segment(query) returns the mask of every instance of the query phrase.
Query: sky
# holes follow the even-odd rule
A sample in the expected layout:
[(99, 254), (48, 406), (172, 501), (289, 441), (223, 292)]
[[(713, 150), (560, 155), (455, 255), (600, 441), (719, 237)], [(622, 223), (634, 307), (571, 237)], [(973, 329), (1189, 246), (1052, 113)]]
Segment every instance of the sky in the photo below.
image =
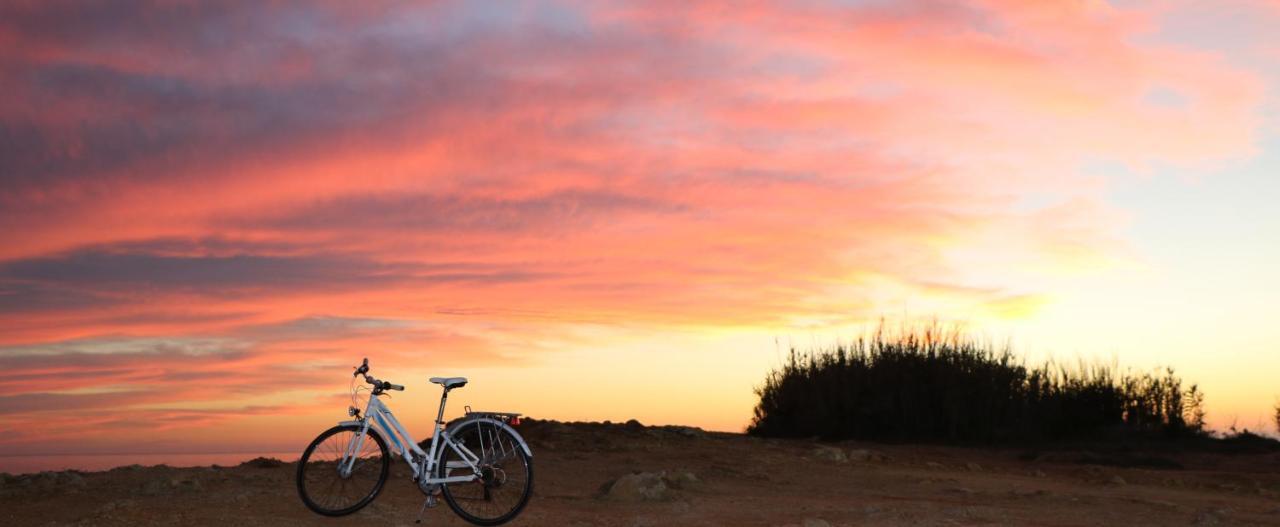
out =
[(1265, 428), (1280, 391), (1280, 329), (1273, 304), (1280, 287), (1280, 91), (1280, 3), (1265, 0), (1136, 2), (975, 0), (951, 2), (222, 2), (6, 2), (0, 9), (0, 365), (0, 451), (13, 454), (299, 451), (314, 435), (345, 416), (352, 367), (368, 356), (373, 374), (409, 387), (386, 402), (419, 438), (427, 435), (439, 392), (428, 376), (468, 376), (472, 382), (451, 397), (450, 416), (469, 406), (564, 420), (627, 420), (740, 432), (749, 421), (756, 387), (791, 347), (820, 347), (855, 338), (879, 322), (936, 320), (1012, 346), (1030, 360), (1099, 360), (1143, 370), (1169, 366), (1205, 390), (1211, 426)]

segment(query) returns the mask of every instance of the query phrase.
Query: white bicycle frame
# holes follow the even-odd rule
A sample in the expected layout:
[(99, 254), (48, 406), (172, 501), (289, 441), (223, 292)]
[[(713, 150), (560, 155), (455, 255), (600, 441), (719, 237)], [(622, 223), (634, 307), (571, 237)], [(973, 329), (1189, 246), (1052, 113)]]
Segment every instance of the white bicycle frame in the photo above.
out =
[[(343, 421), (339, 425), (355, 425), (360, 427), (356, 435), (348, 445), (339, 466), (343, 476), (349, 475), (354, 466), (356, 453), (361, 452), (368, 430), (374, 426), (390, 441), (395, 454), (402, 456), (413, 472), (413, 479), (423, 484), (442, 484), (468, 482), (481, 477), (480, 457), (465, 446), (454, 441), (447, 430), (443, 429), (443, 416), (448, 394), (447, 388), (442, 395), (429, 450), (423, 450), (385, 404), (375, 395), (371, 395), (363, 417), (357, 420)], [(447, 446), (459, 455), (460, 460), (447, 462), (446, 469), (470, 468), (470, 474), (462, 476), (428, 477), (437, 470), (439, 461)], [(519, 443), (511, 448), (519, 448), (532, 458), (532, 452), (522, 438), (504, 423), (487, 417), (474, 417), (465, 422), (487, 422), (498, 428), (505, 428)]]

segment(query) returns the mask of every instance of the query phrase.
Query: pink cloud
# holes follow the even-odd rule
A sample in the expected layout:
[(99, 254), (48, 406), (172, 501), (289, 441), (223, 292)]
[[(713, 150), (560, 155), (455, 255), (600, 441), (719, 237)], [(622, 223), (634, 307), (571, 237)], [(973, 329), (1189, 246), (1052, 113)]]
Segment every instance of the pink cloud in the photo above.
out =
[[(111, 396), (125, 413), (162, 402), (250, 404), (242, 392), (265, 378), (239, 372), (285, 368), (300, 361), (341, 362), (373, 347), (405, 362), (425, 346), (454, 350), (441, 360), (473, 364), (543, 360), (552, 343), (509, 351), (510, 340), (565, 342), (564, 326), (641, 324), (652, 328), (786, 325), (794, 319), (843, 320), (877, 317), (876, 284), (889, 281), (923, 294), (965, 298), (996, 311), (1021, 312), (1041, 302), (1037, 292), (998, 283), (972, 283), (947, 260), (948, 249), (996, 241), (1027, 269), (1117, 251), (1108, 233), (1115, 221), (1097, 207), (1099, 182), (1080, 175), (1084, 163), (1101, 160), (1130, 165), (1212, 163), (1252, 153), (1263, 81), (1211, 53), (1141, 39), (1158, 24), (1146, 13), (1093, 2), (972, 2), (946, 6), (930, 2), (865, 6), (711, 3), (541, 5), (509, 10), (464, 3), (354, 8), (344, 4), (198, 5), (199, 17), (144, 3), (129, 17), (67, 3), (10, 7), (0, 23), (0, 62), (9, 96), (0, 105), (0, 225), (5, 241), (0, 247), (0, 358), (36, 369), (26, 380), (0, 381), (6, 398), (58, 392), (67, 426), (86, 413), (81, 393), (125, 387)], [(202, 353), (112, 348), (213, 339), (226, 347)], [(318, 387), (321, 374), (304, 370), (275, 391)], [(327, 316), (336, 321), (403, 321), (378, 327), (306, 325)], [(220, 418), (179, 411), (172, 419), (198, 429)], [(1029, 212), (1018, 200), (1032, 193), (1049, 195), (1051, 204)], [(119, 438), (106, 416), (100, 440)]]

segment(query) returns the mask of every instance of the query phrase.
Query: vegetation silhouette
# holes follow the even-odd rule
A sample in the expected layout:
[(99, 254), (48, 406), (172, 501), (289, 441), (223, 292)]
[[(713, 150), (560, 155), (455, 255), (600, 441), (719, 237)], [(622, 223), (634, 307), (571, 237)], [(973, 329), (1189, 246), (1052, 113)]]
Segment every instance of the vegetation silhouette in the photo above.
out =
[(985, 344), (937, 324), (903, 330), (890, 337), (882, 325), (874, 335), (831, 348), (802, 352), (792, 349), (784, 365), (768, 374), (756, 391), (759, 399), (747, 434), (772, 437), (817, 437), (829, 440), (846, 439), (967, 443), (985, 443), (1107, 439), (1115, 437), (1204, 437), (1204, 393), (1195, 384), (1184, 390), (1182, 381), (1170, 368), (1147, 373), (1119, 369), (1114, 365), (1080, 362), (1073, 368), (1050, 362), (1028, 367), (1008, 348)]
[(1274, 409), (1274, 417), (1277, 433), (1280, 433), (1280, 402), (1277, 403)]

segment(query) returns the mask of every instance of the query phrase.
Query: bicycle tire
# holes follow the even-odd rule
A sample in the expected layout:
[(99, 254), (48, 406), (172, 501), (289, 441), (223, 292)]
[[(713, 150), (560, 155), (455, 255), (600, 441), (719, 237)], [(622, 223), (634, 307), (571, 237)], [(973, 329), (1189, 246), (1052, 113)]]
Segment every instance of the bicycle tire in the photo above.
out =
[[(356, 475), (355, 469), (352, 475), (344, 478), (336, 474), (336, 464), (333, 468), (321, 466), (330, 462), (326, 460), (311, 461), (320, 445), (330, 445), (327, 440), (342, 432), (359, 433), (360, 425), (338, 425), (322, 433), (311, 442), (299, 460), (296, 475), (296, 483), (299, 494), (303, 502), (310, 510), (325, 516), (343, 516), (351, 514), (365, 507), (377, 497), (383, 488), (389, 475), (390, 463), (389, 452), (385, 441), (377, 431), (371, 427), (367, 430), (366, 435), (374, 440), (380, 459), (375, 461), (381, 465), (377, 469), (378, 475), (367, 493), (357, 492), (356, 496), (365, 495), (350, 505), (325, 498), (332, 494), (324, 496), (312, 496), (321, 492), (320, 488), (312, 490), (308, 482), (308, 473), (324, 479), (326, 470), (335, 470), (333, 477), (343, 482), (339, 491), (340, 495), (345, 495), (346, 482)], [(327, 446), (320, 457), (332, 457), (333, 451)], [(359, 473), (362, 477), (370, 472), (358, 466)], [(328, 485), (330, 490), (335, 483), (331, 481)], [(365, 449), (362, 453), (372, 453)]]
[[(523, 442), (516, 433), (504, 425), (485, 430), (484, 424), (492, 424), (489, 420), (477, 419), (462, 422), (449, 430), (450, 437), (485, 458), (479, 447), (466, 442), (479, 434), (492, 434), (505, 439), (510, 448), (505, 448), (501, 461), (494, 455), (487, 456), (490, 464), (503, 468), (503, 482), (498, 483), (492, 478), (494, 471), (490, 468), (485, 481), (480, 480), (462, 483), (442, 484), (442, 494), (447, 504), (460, 517), (473, 525), (492, 526), (503, 524), (515, 518), (529, 502), (533, 489), (533, 459), (520, 446)], [(491, 494), (511, 480), (511, 475), (504, 471), (508, 468), (519, 468), (519, 479), (522, 487), (507, 509), (492, 515), (480, 516), (463, 504), (477, 499), (471, 495), (479, 489), (482, 501), (490, 501)], [(440, 452), (437, 467), (437, 477), (447, 477), (447, 462), (457, 453), (445, 445)]]

